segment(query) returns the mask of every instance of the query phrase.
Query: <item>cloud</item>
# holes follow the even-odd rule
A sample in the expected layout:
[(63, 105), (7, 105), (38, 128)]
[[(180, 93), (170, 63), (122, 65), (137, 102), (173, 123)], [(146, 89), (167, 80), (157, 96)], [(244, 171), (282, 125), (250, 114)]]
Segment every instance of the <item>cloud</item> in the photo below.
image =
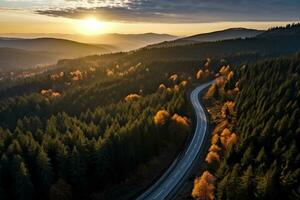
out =
[(206, 22), (229, 21), (290, 21), (299, 20), (300, 16), (299, 12), (300, 4), (300, 0), (212, 0), (56, 0), (56, 4), (47, 4), (45, 0), (35, 0), (38, 1), (44, 1), (48, 8), (37, 9), (36, 13), (44, 15), (68, 17), (69, 18), (82, 18), (83, 16), (90, 15), (97, 16), (103, 20), (114, 21), (137, 22), (172, 23), (193, 23)]

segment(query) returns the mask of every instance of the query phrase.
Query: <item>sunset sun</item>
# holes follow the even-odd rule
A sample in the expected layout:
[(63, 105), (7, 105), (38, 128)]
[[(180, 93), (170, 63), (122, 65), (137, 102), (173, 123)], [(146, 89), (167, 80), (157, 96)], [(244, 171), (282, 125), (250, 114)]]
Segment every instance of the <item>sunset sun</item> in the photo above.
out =
[(102, 33), (105, 27), (103, 23), (103, 22), (98, 21), (96, 18), (91, 17), (79, 21), (78, 24), (76, 24), (78, 30), (81, 34), (88, 35), (93, 35)]

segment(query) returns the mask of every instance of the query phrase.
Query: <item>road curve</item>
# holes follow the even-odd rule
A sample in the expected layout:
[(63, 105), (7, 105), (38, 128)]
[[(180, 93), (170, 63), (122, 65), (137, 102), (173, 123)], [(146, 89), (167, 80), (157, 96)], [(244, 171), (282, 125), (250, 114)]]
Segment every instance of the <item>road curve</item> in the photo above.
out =
[(207, 87), (213, 83), (209, 82), (210, 83), (203, 84), (199, 86), (192, 91), (190, 95), (190, 99), (196, 114), (196, 120), (197, 122), (195, 132), (192, 139), (190, 143), (184, 151), (177, 157), (169, 168), (161, 178), (145, 192), (136, 199), (138, 200), (162, 200), (166, 199), (178, 189), (184, 181), (185, 178), (192, 168), (193, 164), (200, 152), (202, 148), (200, 147), (204, 145), (204, 141), (207, 127), (207, 120), (204, 109), (199, 101), (199, 94)]

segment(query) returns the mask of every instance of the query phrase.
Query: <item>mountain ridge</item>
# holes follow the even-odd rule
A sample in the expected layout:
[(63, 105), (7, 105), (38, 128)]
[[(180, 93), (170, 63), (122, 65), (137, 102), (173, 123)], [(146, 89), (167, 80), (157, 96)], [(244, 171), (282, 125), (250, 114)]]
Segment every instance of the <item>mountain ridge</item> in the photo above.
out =
[(251, 29), (239, 27), (235, 28), (232, 28), (216, 31), (205, 33), (198, 34), (181, 38), (171, 41), (164, 42), (152, 45), (150, 45), (146, 48), (157, 48), (173, 46), (179, 46), (193, 44), (203, 42), (211, 42), (224, 40), (241, 38), (245, 38), (254, 37), (264, 32), (265, 31), (255, 29)]

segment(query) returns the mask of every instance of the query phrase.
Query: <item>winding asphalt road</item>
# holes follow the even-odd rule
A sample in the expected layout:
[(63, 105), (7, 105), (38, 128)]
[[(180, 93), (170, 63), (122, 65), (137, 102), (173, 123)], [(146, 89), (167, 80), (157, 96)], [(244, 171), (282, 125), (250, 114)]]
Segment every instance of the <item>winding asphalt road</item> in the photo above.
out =
[(190, 143), (184, 151), (177, 157), (169, 168), (161, 178), (145, 192), (141, 196), (136, 199), (139, 200), (162, 200), (166, 199), (176, 192), (180, 186), (182, 186), (187, 174), (190, 172), (196, 159), (201, 152), (200, 152), (202, 148), (200, 147), (204, 145), (205, 134), (207, 133), (207, 120), (204, 109), (199, 101), (199, 94), (207, 87), (213, 83), (209, 82), (210, 83), (203, 84), (194, 89), (190, 95), (190, 99), (195, 110), (197, 123), (194, 135)]

